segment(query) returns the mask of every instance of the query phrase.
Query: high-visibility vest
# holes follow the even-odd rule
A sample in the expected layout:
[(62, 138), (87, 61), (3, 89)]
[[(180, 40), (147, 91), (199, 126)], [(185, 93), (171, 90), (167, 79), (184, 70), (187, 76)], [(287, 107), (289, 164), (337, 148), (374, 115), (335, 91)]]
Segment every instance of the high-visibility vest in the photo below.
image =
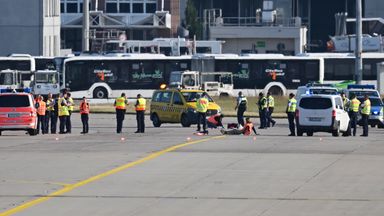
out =
[(290, 98), (292, 99), (289, 99), (288, 103), (288, 107), (287, 112), (295, 112), (296, 110), (296, 108), (297, 102), (295, 98)]
[(67, 102), (71, 105), (68, 106), (68, 110), (71, 111), (73, 111), (74, 107), (74, 102), (72, 98), (70, 96), (67, 100)]
[(245, 125), (243, 134), (246, 135), (250, 135), (253, 127), (253, 123), (246, 123)]
[(46, 111), (46, 104), (45, 102), (41, 100), (42, 101), (37, 102), (39, 103), (39, 106), (37, 110), (38, 115), (43, 116), (45, 115)]
[(89, 103), (81, 102), (79, 109), (80, 110), (80, 114), (89, 114), (90, 110)]
[(260, 102), (259, 107), (259, 109), (263, 109), (267, 108), (268, 104), (267, 102), (267, 98), (264, 96), (260, 99), (259, 104)]
[(50, 111), (54, 111), (54, 103), (53, 105), (54, 99), (50, 99), (48, 98), (46, 103), (47, 109), (45, 110)]
[(239, 102), (238, 107), (245, 108), (246, 108), (247, 102), (247, 98), (243, 96), (241, 96), (240, 98), (239, 96), (238, 102), (238, 104)]
[(146, 107), (146, 100), (143, 98), (138, 98), (137, 100), (136, 111), (145, 111)]
[(196, 103), (196, 111), (199, 112), (203, 113), (207, 112), (209, 104), (209, 102), (207, 98), (203, 97), (201, 98), (199, 98)]
[(116, 97), (115, 105), (116, 109), (126, 109), (126, 98), (124, 97), (118, 97), (117, 99)]
[(66, 100), (63, 98), (59, 98), (58, 103), (58, 112), (59, 116), (69, 116), (69, 113), (68, 106), (64, 105), (63, 107), (62, 102)]
[(371, 109), (371, 103), (369, 99), (365, 100), (363, 104), (364, 104), (363, 109), (362, 107), (361, 113), (366, 115), (370, 115)]
[(359, 111), (359, 107), (361, 103), (358, 99), (355, 98), (351, 100), (350, 103), (349, 107), (349, 111), (352, 111), (357, 113)]
[(268, 106), (273, 108), (275, 104), (274, 103), (274, 99), (271, 95), (267, 98)]

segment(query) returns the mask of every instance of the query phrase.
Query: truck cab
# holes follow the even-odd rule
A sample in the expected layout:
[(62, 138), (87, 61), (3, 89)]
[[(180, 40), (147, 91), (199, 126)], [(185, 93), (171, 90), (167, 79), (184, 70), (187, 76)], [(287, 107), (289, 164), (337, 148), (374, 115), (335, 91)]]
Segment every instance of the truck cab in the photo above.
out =
[(35, 72), (34, 77), (33, 86), (33, 90), (34, 94), (39, 95), (47, 95), (50, 93), (53, 95), (59, 95), (60, 91), (60, 84), (59, 75), (58, 71), (54, 70), (39, 70)]

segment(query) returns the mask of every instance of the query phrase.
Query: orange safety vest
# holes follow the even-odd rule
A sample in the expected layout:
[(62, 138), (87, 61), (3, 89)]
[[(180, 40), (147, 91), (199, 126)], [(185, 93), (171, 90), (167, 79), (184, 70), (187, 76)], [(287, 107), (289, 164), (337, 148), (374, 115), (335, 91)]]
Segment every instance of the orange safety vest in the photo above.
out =
[(90, 110), (89, 105), (89, 103), (84, 103), (83, 101), (80, 105), (79, 110), (80, 108), (80, 114), (89, 114)]
[(136, 111), (145, 111), (146, 105), (146, 100), (143, 98), (138, 98), (137, 100)]
[(243, 134), (246, 135), (250, 135), (253, 127), (253, 123), (246, 123)]
[(46, 103), (43, 101), (39, 101), (38, 104), (39, 102), (39, 106), (37, 110), (38, 115), (43, 116), (45, 115), (46, 111)]
[(207, 121), (217, 126), (218, 125), (218, 121), (216, 119), (217, 116), (219, 116), (219, 114), (215, 114), (217, 115), (213, 115), (208, 118)]

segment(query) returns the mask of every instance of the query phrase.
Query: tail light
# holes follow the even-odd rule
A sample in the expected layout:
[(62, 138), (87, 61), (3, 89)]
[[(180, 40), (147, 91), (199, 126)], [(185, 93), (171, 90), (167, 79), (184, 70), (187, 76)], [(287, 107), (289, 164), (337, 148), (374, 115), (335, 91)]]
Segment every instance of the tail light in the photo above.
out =
[(336, 116), (336, 110), (332, 110), (332, 117), (335, 118)]

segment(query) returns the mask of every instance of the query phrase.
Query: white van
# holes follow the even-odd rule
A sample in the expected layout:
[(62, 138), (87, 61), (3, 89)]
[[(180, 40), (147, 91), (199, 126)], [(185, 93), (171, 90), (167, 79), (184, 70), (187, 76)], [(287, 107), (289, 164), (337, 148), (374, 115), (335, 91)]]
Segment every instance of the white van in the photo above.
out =
[(303, 133), (307, 133), (308, 136), (312, 136), (314, 132), (330, 132), (334, 136), (339, 136), (340, 132), (347, 133), (349, 126), (349, 118), (348, 114), (344, 109), (342, 99), (339, 95), (304, 95), (298, 100), (298, 104), (296, 112), (297, 135), (302, 137)]

